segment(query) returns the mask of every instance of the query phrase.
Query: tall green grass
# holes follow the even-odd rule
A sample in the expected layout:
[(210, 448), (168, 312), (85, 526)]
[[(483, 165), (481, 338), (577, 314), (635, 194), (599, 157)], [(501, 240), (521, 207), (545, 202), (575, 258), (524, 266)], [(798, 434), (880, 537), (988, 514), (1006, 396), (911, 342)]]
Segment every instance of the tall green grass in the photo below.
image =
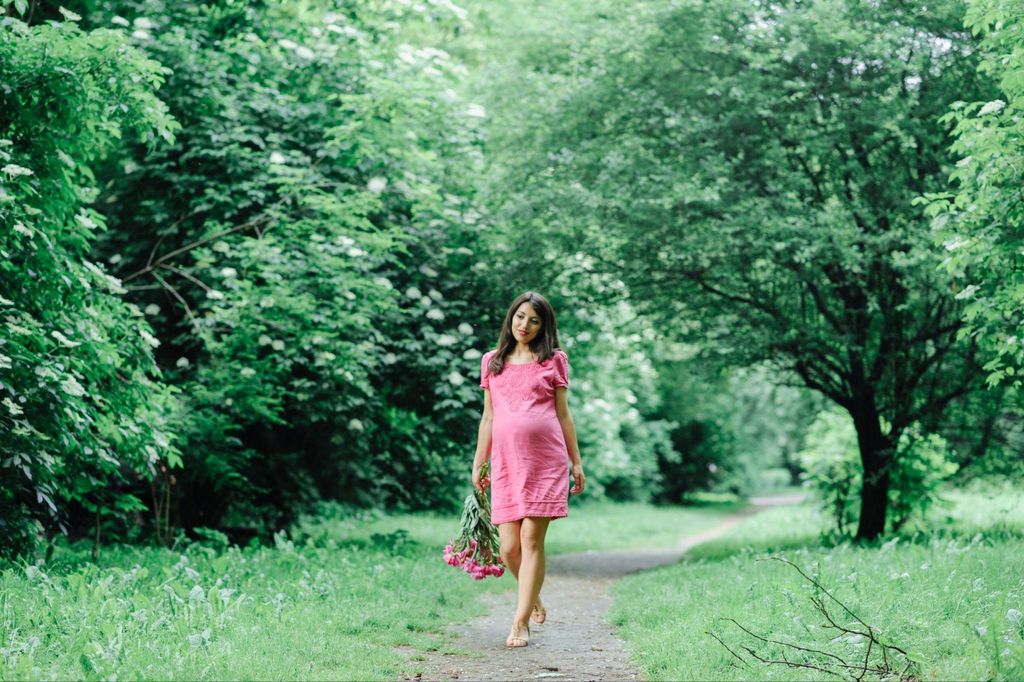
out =
[[(949, 505), (934, 511), (940, 530), (926, 533), (918, 529), (873, 548), (846, 544), (828, 547), (818, 540), (828, 521), (811, 507), (773, 508), (747, 520), (722, 539), (694, 549), (690, 561), (626, 578), (616, 586), (611, 620), (630, 643), (635, 660), (648, 679), (829, 679), (825, 673), (757, 662), (741, 648), (747, 646), (765, 658), (779, 660), (784, 651), (791, 661), (815, 660), (785, 647), (759, 642), (725, 619), (732, 618), (763, 637), (832, 652), (848, 660), (864, 659), (865, 640), (848, 636), (832, 639), (838, 633), (821, 628), (825, 620), (809, 601), (817, 589), (790, 566), (768, 558), (781, 555), (798, 565), (869, 624), (878, 628), (883, 640), (909, 650), (923, 679), (1021, 679), (1024, 675), (1024, 520), (1019, 504), (1020, 492), (949, 492)], [(748, 661), (745, 665), (707, 633), (712, 632)], [(831, 611), (845, 624), (853, 621), (836, 606)]]
[[(301, 520), (289, 538), (278, 534), (272, 547), (228, 548), (225, 539), (211, 532), (207, 543), (191, 543), (177, 551), (148, 547), (121, 546), (103, 549), (98, 563), (89, 562), (89, 548), (83, 544), (59, 549), (49, 564), (9, 565), (0, 572), (0, 679), (396, 679), (411, 653), (450, 649), (449, 637), (439, 635), (445, 624), (465, 620), (482, 612), (478, 596), (489, 591), (515, 589), (511, 576), (478, 582), (442, 562), (442, 547), (455, 532), (456, 516), (429, 514), (389, 514), (325, 508), (326, 514)], [(554, 522), (548, 535), (551, 552), (676, 543), (681, 536), (714, 524), (733, 507), (685, 509), (599, 503), (574, 505), (569, 518)]]
[[(99, 565), (83, 561), (86, 548), (62, 550), (51, 564), (9, 567), (0, 574), (0, 679), (134, 678), (139, 679), (394, 679), (407, 658), (397, 647), (431, 650), (445, 647), (444, 639), (433, 636), (444, 623), (481, 612), (476, 597), (483, 591), (506, 588), (499, 580), (477, 583), (442, 563), (439, 545), (425, 543), (424, 537), (441, 537), (449, 524), (406, 516), (366, 519), (367, 533), (357, 519), (334, 523), (326, 520), (306, 525), (314, 533), (298, 544), (279, 534), (273, 547), (223, 548), (193, 544), (179, 552), (150, 548), (120, 547), (104, 551)], [(402, 527), (417, 526), (416, 538)], [(346, 534), (348, 522), (356, 530)]]

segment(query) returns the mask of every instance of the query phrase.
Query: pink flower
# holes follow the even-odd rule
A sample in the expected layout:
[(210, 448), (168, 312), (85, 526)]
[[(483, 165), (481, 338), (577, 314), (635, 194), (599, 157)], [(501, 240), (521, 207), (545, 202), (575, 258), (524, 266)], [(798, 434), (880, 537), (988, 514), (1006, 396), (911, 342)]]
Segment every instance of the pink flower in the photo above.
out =
[[(445, 562), (451, 566), (461, 568), (475, 580), (482, 580), (489, 576), (500, 577), (504, 574), (505, 568), (499, 559), (497, 564), (485, 563), (480, 563), (479, 559), (483, 556), (492, 556), (487, 551), (482, 555), (477, 552), (482, 551), (485, 546), (481, 545), (477, 540), (470, 538), (468, 545), (462, 545), (462, 539), (458, 542), (451, 541), (445, 546), (443, 554)], [(458, 546), (462, 546), (461, 551), (455, 551)]]
[(460, 568), (477, 580), (481, 580), (492, 575), (497, 577), (503, 575), (504, 569), (498, 556), (499, 534), (496, 528), (489, 523), (490, 505), (486, 495), (481, 495), (476, 491), (466, 497), (463, 507), (463, 512), (455, 539), (450, 539), (444, 550), (444, 560), (451, 566)]

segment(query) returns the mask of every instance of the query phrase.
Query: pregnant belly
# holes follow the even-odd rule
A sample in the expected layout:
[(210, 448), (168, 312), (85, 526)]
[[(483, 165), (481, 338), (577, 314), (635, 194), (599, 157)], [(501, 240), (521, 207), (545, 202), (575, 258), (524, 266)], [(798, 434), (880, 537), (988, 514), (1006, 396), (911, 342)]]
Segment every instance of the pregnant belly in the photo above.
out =
[(568, 455), (560, 423), (556, 417), (544, 415), (532, 415), (527, 413), (511, 418), (495, 420), (492, 432), (493, 450), (500, 452), (514, 453), (532, 457), (552, 458), (559, 463), (563, 463)]

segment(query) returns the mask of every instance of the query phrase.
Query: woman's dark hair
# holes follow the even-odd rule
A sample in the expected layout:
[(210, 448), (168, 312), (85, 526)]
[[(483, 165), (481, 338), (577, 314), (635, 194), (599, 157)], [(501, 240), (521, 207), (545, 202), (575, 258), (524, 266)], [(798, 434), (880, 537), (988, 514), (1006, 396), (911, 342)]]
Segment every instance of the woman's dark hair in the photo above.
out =
[(531, 350), (538, 355), (538, 362), (544, 362), (553, 356), (555, 350), (559, 348), (554, 310), (550, 304), (541, 294), (528, 290), (516, 298), (511, 305), (506, 315), (498, 340), (496, 351), (490, 361), (488, 368), (489, 373), (493, 375), (500, 374), (504, 366), (506, 357), (510, 354), (517, 344), (512, 329), (513, 316), (523, 303), (529, 303), (534, 309), (541, 319), (541, 326), (537, 335), (530, 344)]

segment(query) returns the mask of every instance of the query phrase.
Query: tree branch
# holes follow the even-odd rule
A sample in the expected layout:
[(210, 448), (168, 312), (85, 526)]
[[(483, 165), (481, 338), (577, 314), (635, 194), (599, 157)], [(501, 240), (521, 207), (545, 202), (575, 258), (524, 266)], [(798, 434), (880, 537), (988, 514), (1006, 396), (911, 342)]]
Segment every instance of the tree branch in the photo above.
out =
[(199, 279), (183, 270), (167, 264), (163, 264), (157, 267), (160, 267), (166, 269), (200, 286), (204, 291), (209, 292), (214, 290)]
[[(847, 635), (853, 635), (867, 640), (867, 649), (862, 661), (854, 664), (840, 656), (825, 650), (759, 635), (733, 618), (718, 618), (730, 622), (742, 632), (760, 642), (781, 648), (781, 660), (763, 656), (749, 646), (743, 645), (738, 646), (755, 660), (768, 665), (782, 665), (793, 668), (813, 670), (842, 678), (852, 677), (860, 682), (869, 673), (881, 679), (894, 679), (906, 682), (916, 679), (913, 661), (903, 648), (882, 642), (878, 638), (876, 629), (867, 624), (820, 584), (792, 562), (780, 557), (774, 556), (770, 558), (787, 564), (796, 570), (803, 578), (816, 588), (817, 593), (809, 599), (815, 608), (827, 621), (822, 627), (836, 630)], [(824, 597), (828, 598), (842, 609), (851, 618), (863, 627), (863, 632), (837, 623), (825, 604)], [(906, 666), (900, 671), (892, 667), (888, 653), (900, 653), (906, 661)], [(706, 632), (722, 645), (732, 655), (746, 665), (746, 661), (713, 632)], [(804, 660), (791, 660), (789, 654), (797, 651)], [(873, 663), (871, 656), (877, 649), (878, 653)], [(838, 635), (829, 639), (833, 643), (839, 639)], [(881, 662), (877, 661), (880, 654)]]
[(849, 664), (842, 658), (834, 654), (827, 652), (809, 648), (786, 642), (763, 637), (753, 632), (732, 618), (721, 618), (720, 620), (730, 621), (740, 629), (755, 638), (766, 643), (770, 643), (792, 648), (797, 650), (820, 655), (834, 659), (845, 666)]
[(705, 633), (717, 640), (726, 650), (741, 662), (744, 666), (748, 666), (747, 662), (743, 658), (737, 654), (720, 638), (713, 632), (709, 631), (705, 631)]
[(174, 250), (149, 263), (144, 267), (122, 278), (122, 282), (127, 282), (139, 277), (153, 272), (157, 268), (161, 266), (168, 260), (176, 256), (189, 251), (221, 237), (258, 226), (269, 221), (270, 215), (264, 214), (240, 225), (231, 228), (208, 236)]
[(174, 287), (170, 285), (154, 271), (152, 275), (163, 287), (166, 290), (174, 296), (184, 308), (194, 328), (198, 328), (198, 322), (192, 310), (186, 301)]

